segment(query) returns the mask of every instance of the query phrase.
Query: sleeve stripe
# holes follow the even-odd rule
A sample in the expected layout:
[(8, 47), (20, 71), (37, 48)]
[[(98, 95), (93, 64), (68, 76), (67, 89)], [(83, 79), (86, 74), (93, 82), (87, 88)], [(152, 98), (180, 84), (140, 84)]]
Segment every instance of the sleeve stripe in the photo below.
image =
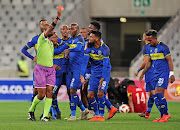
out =
[(83, 55), (89, 56), (89, 54), (85, 54)]
[(25, 45), (29, 48), (30, 48), (27, 44)]
[(107, 57), (102, 57), (105, 58), (109, 58), (109, 56)]
[(170, 53), (165, 56), (166, 57), (172, 54)]

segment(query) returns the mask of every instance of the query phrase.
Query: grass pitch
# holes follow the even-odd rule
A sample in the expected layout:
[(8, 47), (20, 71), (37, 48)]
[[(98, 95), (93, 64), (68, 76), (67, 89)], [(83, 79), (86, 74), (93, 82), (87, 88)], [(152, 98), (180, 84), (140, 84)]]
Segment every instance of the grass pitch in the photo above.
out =
[[(43, 110), (43, 107), (44, 103), (42, 102), (37, 106), (35, 114), (36, 118), (37, 121), (31, 121), (27, 120), (28, 116), (27, 112), (30, 105), (30, 102), (0, 102), (0, 129), (4, 130), (8, 129), (29, 130), (46, 130), (46, 129), (50, 130), (67, 129), (71, 129), (76, 130), (74, 129), (83, 130), (90, 130), (88, 129), (95, 130), (102, 130), (106, 129), (113, 130), (124, 130), (122, 129), (129, 130), (148, 130), (146, 129), (153, 130), (167, 130), (165, 129), (172, 130), (179, 130), (180, 128), (180, 102), (168, 102), (169, 112), (170, 112), (172, 116), (167, 123), (158, 123), (151, 122), (155, 119), (161, 115), (159, 113), (154, 104), (152, 111), (150, 119), (141, 118), (136, 114), (138, 113), (132, 113), (124, 114), (118, 113), (111, 119), (104, 122), (90, 122), (86, 120), (72, 121), (71, 122), (64, 120), (64, 118), (69, 116), (70, 112), (69, 105), (67, 102), (59, 102), (59, 106), (62, 114), (62, 120), (53, 120), (50, 122), (43, 122), (39, 120), (39, 118)], [(80, 115), (80, 111), (78, 107), (76, 116), (79, 117)], [(105, 117), (107, 118), (108, 114), (109, 113), (105, 113)]]

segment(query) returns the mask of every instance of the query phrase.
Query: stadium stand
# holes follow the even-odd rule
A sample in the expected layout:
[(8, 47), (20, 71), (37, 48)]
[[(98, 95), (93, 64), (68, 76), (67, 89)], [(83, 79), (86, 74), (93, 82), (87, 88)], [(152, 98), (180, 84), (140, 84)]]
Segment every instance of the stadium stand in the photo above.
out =
[[(163, 27), (158, 33), (158, 40), (163, 42), (168, 45), (171, 52), (171, 53), (173, 60), (175, 76), (176, 78), (180, 78), (180, 68), (179, 70), (180, 64), (180, 37), (179, 39), (180, 35), (180, 10), (178, 10), (178, 11)], [(143, 59), (142, 52), (140, 52), (131, 62), (131, 67), (129, 69), (129, 76), (135, 78), (135, 74), (134, 73), (138, 68), (141, 63), (142, 63)]]
[[(1, 54), (0, 61), (0, 77), (16, 77), (16, 70), (17, 62), (21, 55), (21, 50), (24, 45), (33, 37), (39, 33), (38, 24), (38, 23), (41, 19), (45, 19), (50, 23), (56, 15), (56, 8), (58, 5), (62, 5), (65, 9), (61, 17), (62, 21), (58, 23), (58, 27), (54, 30), (59, 33), (59, 26), (62, 24), (70, 24), (71, 21), (72, 23), (72, 14), (74, 18), (78, 13), (82, 7), (83, 4), (88, 4), (88, 0), (32, 0), (0, 0), (1, 15), (0, 16), (0, 56)], [(88, 23), (89, 25), (90, 20), (89, 16), (85, 13), (79, 17), (78, 16), (79, 21), (77, 20), (78, 24), (80, 20), (85, 20), (86, 26), (84, 24), (83, 26), (87, 27)], [(34, 63), (29, 59), (28, 58), (29, 66), (33, 66)], [(27, 50), (32, 54), (35, 54), (33, 49), (29, 49), (31, 50)], [(87, 9), (87, 13), (88, 11), (87, 6), (83, 8)], [(32, 67), (28, 69), (33, 70), (33, 67)], [(31, 72), (30, 70), (31, 74), (32, 76), (32, 70)]]

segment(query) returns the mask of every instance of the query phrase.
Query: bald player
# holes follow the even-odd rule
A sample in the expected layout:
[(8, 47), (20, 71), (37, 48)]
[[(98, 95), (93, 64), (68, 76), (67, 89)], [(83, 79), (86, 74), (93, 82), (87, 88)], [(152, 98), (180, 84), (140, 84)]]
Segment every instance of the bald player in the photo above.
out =
[(76, 106), (78, 105), (82, 111), (81, 114), (82, 117), (89, 113), (87, 111), (79, 98), (79, 97), (77, 94), (77, 89), (80, 89), (81, 87), (80, 75), (81, 67), (84, 56), (84, 46), (85, 42), (84, 39), (80, 33), (79, 35), (79, 27), (77, 23), (72, 23), (71, 25), (70, 23), (69, 29), (71, 37), (69, 39), (66, 44), (59, 49), (55, 49), (55, 54), (62, 53), (66, 48), (65, 54), (69, 53), (69, 64), (70, 70), (68, 74), (68, 76), (71, 80), (70, 86), (71, 104), (71, 115), (68, 121), (71, 121), (76, 120), (76, 116), (75, 118), (76, 112)]

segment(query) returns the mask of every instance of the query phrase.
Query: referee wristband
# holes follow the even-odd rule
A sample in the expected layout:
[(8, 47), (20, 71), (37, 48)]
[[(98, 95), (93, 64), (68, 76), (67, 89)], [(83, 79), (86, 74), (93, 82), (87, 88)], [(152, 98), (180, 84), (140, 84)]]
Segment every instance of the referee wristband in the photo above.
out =
[(56, 19), (61, 20), (60, 18), (56, 17)]
[(140, 72), (141, 71), (140, 68), (136, 71)]
[(57, 25), (53, 22), (52, 21), (52, 26), (56, 27), (55, 26)]
[(169, 79), (171, 76), (174, 76), (174, 71), (170, 71), (169, 75)]

